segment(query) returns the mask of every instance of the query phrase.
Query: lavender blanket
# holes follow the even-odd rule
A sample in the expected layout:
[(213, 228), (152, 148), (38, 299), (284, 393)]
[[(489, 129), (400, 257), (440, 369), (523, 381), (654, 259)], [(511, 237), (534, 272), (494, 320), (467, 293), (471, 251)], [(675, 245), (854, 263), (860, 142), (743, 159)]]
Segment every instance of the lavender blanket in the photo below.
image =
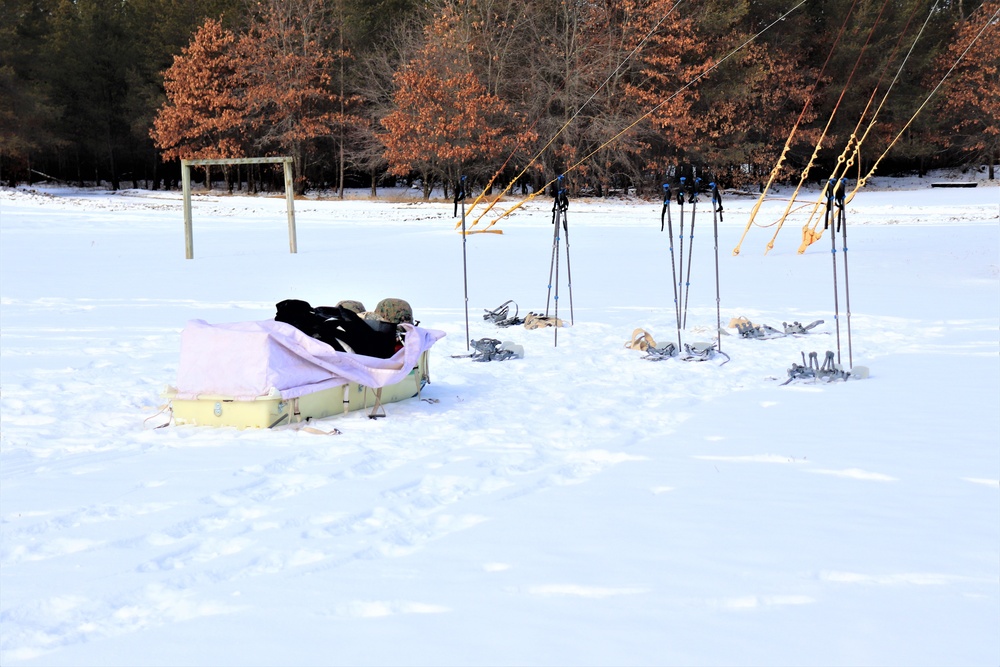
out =
[(250, 400), (278, 392), (282, 398), (289, 399), (352, 381), (375, 389), (401, 381), (417, 365), (420, 355), (446, 334), (441, 331), (403, 325), (406, 330), (403, 348), (390, 358), (384, 359), (336, 351), (331, 346), (310, 337), (291, 325), (271, 320), (219, 324), (210, 324), (202, 320), (190, 320), (182, 332), (181, 349), (176, 398), (196, 399), (202, 396), (219, 395), (241, 400)]

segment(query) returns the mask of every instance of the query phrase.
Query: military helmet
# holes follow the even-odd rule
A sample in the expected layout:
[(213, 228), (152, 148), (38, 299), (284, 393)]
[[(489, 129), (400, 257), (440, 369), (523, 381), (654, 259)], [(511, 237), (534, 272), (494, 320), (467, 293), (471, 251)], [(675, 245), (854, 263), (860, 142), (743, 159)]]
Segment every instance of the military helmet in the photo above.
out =
[(374, 310), (374, 314), (377, 319), (394, 324), (406, 323), (413, 324), (413, 315), (411, 307), (407, 301), (396, 298), (386, 298), (379, 302)]
[(338, 307), (342, 307), (355, 313), (360, 315), (362, 313), (366, 310), (364, 306), (360, 301), (352, 300), (341, 300), (337, 305)]

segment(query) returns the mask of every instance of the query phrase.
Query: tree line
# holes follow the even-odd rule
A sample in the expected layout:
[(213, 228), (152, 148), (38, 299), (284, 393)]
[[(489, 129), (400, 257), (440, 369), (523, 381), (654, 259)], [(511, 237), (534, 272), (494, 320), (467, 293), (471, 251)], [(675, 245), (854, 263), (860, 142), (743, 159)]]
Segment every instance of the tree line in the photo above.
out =
[[(3, 0), (0, 21), (0, 181), (9, 184), (45, 179), (112, 187), (175, 187), (181, 159), (289, 155), (295, 159), (296, 189), (329, 189), (342, 196), (345, 188), (397, 182), (419, 183), (426, 194), (465, 175), (481, 187), (535, 189), (564, 172), (575, 193), (652, 192), (666, 178), (682, 173), (705, 174), (727, 187), (753, 187), (780, 164), (779, 180), (797, 177), (808, 164), (818, 179), (832, 170), (844, 148), (868, 128), (856, 165), (860, 174), (892, 148), (879, 165), (880, 173), (988, 163), (991, 179), (1000, 148), (1000, 0), (368, 0)], [(267, 168), (218, 168), (230, 187), (269, 187)]]

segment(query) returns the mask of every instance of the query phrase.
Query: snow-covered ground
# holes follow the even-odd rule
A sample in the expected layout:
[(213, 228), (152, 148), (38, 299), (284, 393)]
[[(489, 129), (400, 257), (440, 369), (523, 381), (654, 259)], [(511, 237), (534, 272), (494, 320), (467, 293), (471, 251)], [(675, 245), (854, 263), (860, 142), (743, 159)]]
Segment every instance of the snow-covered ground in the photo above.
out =
[[(550, 201), (537, 199), (466, 244), (471, 335), (522, 343), (526, 358), (485, 364), (451, 356), (466, 354), (461, 240), (449, 202), (297, 201), (298, 254), (289, 253), (283, 198), (203, 195), (194, 198), (194, 260), (185, 260), (180, 193), (42, 188), (0, 189), (0, 306), (2, 310), (0, 482), (0, 661), (5, 665), (998, 665), (1000, 649), (1000, 187), (984, 181), (975, 189), (930, 189), (932, 178), (873, 182), (848, 206), (851, 339), (847, 341), (844, 285), (839, 294), (842, 360), (871, 368), (869, 380), (780, 385), (802, 352), (838, 350), (829, 235), (798, 256), (803, 211), (789, 220), (767, 257), (762, 252), (775, 227), (750, 229), (739, 256), (732, 255), (755, 199), (727, 197), (720, 235), (721, 319), (743, 316), (781, 329), (782, 322), (826, 320), (808, 335), (767, 340), (721, 339), (730, 362), (649, 361), (623, 345), (638, 326), (664, 343), (676, 339), (669, 246), (657, 202), (572, 200), (569, 211), (574, 326), (559, 330), (498, 329), (482, 321), (482, 312), (512, 298), (524, 313), (544, 310), (553, 249)], [(191, 319), (225, 322), (273, 318), (275, 302), (292, 297), (327, 306), (350, 297), (370, 306), (389, 295), (409, 300), (423, 326), (448, 332), (431, 351), (431, 380), (422, 397), (387, 406), (388, 418), (372, 421), (359, 412), (319, 422), (343, 434), (158, 426), (164, 388), (176, 381), (181, 328)], [(712, 339), (717, 315), (710, 205), (697, 208), (686, 342)], [(756, 218), (770, 225), (787, 205), (782, 188)], [(559, 316), (568, 317), (570, 298), (562, 243)]]

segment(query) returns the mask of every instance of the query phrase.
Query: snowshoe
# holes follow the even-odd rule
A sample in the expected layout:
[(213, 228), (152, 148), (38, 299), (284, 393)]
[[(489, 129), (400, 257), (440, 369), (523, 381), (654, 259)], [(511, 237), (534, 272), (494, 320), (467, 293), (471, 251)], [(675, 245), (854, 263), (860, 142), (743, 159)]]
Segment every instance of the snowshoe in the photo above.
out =
[(474, 361), (479, 362), (502, 361), (514, 358), (524, 358), (524, 347), (509, 341), (501, 343), (499, 340), (490, 338), (484, 338), (469, 342), (474, 351), (471, 355), (454, 355), (453, 358), (470, 358)]
[(554, 317), (544, 316), (529, 312), (529, 313), (524, 319), (524, 325), (526, 329), (534, 329), (550, 327), (562, 327), (566, 326), (562, 319)]
[(657, 347), (655, 341), (650, 333), (641, 328), (636, 328), (633, 332), (630, 340), (625, 343), (624, 347), (628, 349), (643, 351), (644, 352), (651, 348)]
[[(504, 328), (524, 323), (524, 319), (518, 317), (518, 306), (513, 300), (509, 300), (492, 310), (484, 310), (483, 320), (493, 322), (496, 326)], [(509, 307), (512, 303), (516, 311), (513, 316), (509, 316)]]
[(641, 358), (645, 360), (656, 361), (660, 361), (677, 356), (679, 351), (676, 345), (671, 342), (659, 347), (650, 346), (645, 349), (647, 354)]
[(684, 361), (691, 361), (700, 362), (710, 360), (720, 356), (726, 359), (719, 365), (723, 365), (731, 360), (727, 354), (718, 349), (715, 343), (695, 342), (697, 343), (684, 344), (685, 354), (679, 358)]
[(749, 321), (744, 322), (737, 322), (737, 329), (739, 334), (742, 338), (757, 339), (769, 339), (779, 337), (783, 337), (785, 334), (770, 326), (765, 324), (759, 325), (755, 325)]
[(818, 353), (814, 352), (809, 353), (807, 361), (806, 354), (802, 352), (802, 365), (794, 363), (788, 371), (788, 379), (781, 386), (786, 385), (796, 380), (820, 380), (829, 382), (841, 379), (846, 381), (850, 378), (857, 379), (866, 379), (869, 375), (869, 369), (864, 366), (857, 366), (849, 370), (844, 370), (842, 366), (834, 361), (836, 355), (831, 351), (827, 351), (821, 365), (818, 360)]
[(817, 320), (807, 325), (803, 325), (796, 321), (791, 324), (783, 322), (784, 335), (794, 335), (805, 334), (820, 324), (824, 323), (824, 320)]

